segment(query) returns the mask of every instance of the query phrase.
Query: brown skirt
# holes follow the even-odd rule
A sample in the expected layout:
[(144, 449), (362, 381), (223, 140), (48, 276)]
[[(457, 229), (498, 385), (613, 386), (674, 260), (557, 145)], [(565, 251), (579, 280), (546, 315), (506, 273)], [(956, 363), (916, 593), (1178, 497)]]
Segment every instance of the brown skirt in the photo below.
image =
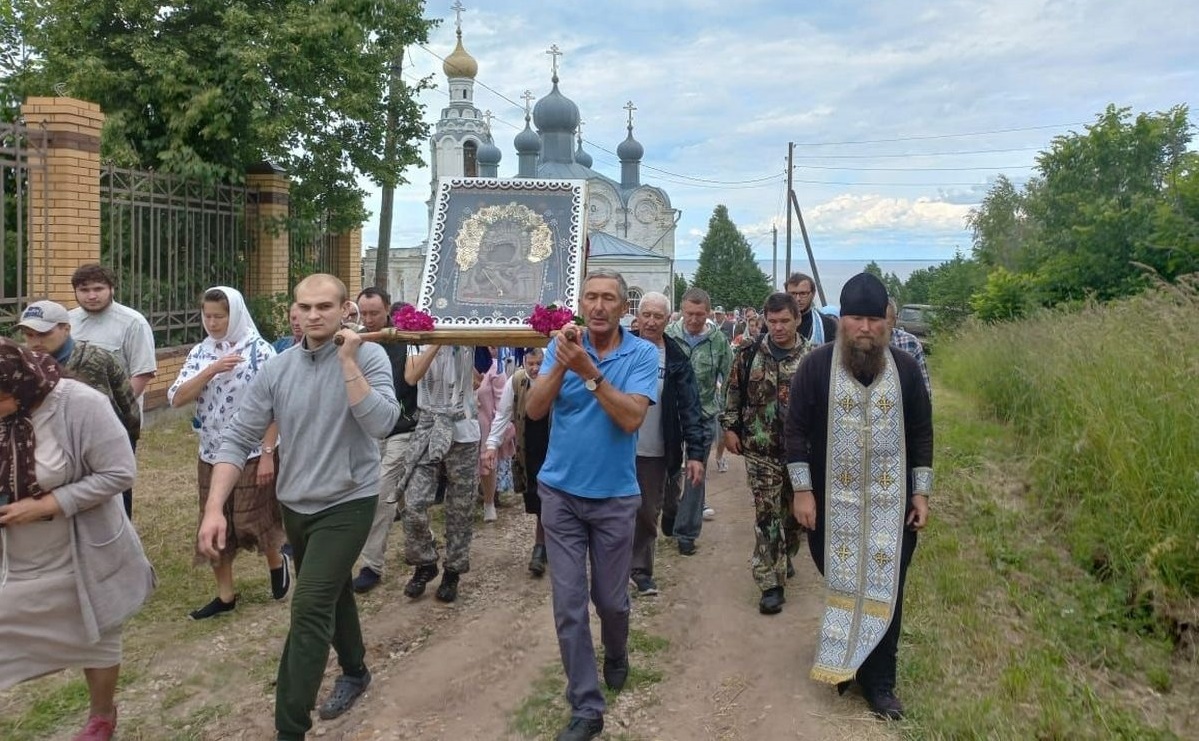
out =
[[(224, 507), (227, 528), (226, 545), (221, 554), (221, 562), (232, 561), (238, 550), (264, 553), (277, 553), (285, 541), (280, 506), (276, 497), (275, 479), (267, 486), (258, 486), (256, 481), (259, 458), (253, 458), (248, 460)], [(212, 477), (213, 466), (199, 459), (197, 473), (200, 517), (202, 521)], [(196, 552), (194, 561), (196, 565), (209, 565), (213, 562)]]

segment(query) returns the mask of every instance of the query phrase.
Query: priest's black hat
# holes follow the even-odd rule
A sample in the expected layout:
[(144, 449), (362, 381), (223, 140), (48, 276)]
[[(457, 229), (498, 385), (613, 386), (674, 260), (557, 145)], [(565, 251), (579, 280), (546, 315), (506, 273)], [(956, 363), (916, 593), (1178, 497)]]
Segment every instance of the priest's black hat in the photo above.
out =
[(843, 287), (840, 298), (840, 316), (856, 316), (885, 318), (888, 304), (888, 294), (885, 286), (879, 278), (872, 274), (864, 272), (851, 278)]

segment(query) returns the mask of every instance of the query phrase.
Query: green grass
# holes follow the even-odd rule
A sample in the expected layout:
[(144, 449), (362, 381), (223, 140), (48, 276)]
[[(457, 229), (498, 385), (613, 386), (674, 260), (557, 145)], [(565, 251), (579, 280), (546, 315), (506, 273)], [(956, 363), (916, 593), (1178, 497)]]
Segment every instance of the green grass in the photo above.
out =
[(1145, 635), (1127, 629), (1117, 588), (1094, 578), (1071, 559), (1061, 523), (1046, 516), (1026, 490), (1035, 454), (1013, 430), (983, 414), (969, 398), (938, 387), (935, 403), (937, 443), (937, 482), (930, 527), (922, 535), (909, 576), (900, 662), (900, 692), (908, 701), (910, 719), (902, 730), (911, 739), (1171, 739), (1170, 715), (1185, 708), (1189, 697), (1172, 688), (1177, 680), (1195, 688), (1195, 671), (1178, 668), (1170, 641), (1152, 633)]

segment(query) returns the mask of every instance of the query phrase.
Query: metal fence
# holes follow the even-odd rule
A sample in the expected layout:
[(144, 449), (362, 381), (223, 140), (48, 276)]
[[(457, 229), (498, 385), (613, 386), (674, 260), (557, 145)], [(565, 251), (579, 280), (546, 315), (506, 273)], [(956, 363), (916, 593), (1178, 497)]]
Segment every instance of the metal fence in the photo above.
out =
[[(45, 129), (31, 133), (24, 124), (0, 122), (0, 250), (0, 334), (8, 336), (31, 296), (47, 294), (48, 286), (29, 286), (26, 271), (29, 258), (48, 260), (48, 215), (43, 208), (39, 214), (30, 214), (30, 173), (37, 171), (45, 188), (47, 170)], [(41, 240), (35, 244), (30, 241), (31, 219), (41, 219)]]
[(334, 257), (335, 235), (330, 232), (325, 218), (309, 219), (299, 218), (294, 207), (290, 209), (289, 222), (289, 291), (305, 276), (319, 272), (336, 274)]
[(248, 191), (245, 187), (205, 184), (176, 176), (105, 166), (101, 172), (101, 260), (118, 272), (118, 299), (145, 314), (154, 332), (158, 348), (196, 342), (204, 337), (199, 301), (204, 289), (221, 284), (245, 291), (248, 257), (253, 235), (246, 213)]

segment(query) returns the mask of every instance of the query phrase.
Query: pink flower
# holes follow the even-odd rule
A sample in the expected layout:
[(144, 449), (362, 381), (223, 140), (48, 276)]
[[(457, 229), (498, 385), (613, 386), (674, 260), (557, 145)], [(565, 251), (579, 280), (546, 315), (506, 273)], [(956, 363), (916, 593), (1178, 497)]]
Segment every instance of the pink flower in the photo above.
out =
[(431, 331), (435, 329), (432, 317), (426, 312), (417, 310), (413, 305), (403, 305), (392, 314), (392, 324), (397, 330), (406, 331)]
[(536, 331), (546, 336), (572, 323), (579, 325), (585, 324), (584, 320), (567, 307), (560, 307), (552, 303), (547, 306), (537, 304), (527, 322)]

